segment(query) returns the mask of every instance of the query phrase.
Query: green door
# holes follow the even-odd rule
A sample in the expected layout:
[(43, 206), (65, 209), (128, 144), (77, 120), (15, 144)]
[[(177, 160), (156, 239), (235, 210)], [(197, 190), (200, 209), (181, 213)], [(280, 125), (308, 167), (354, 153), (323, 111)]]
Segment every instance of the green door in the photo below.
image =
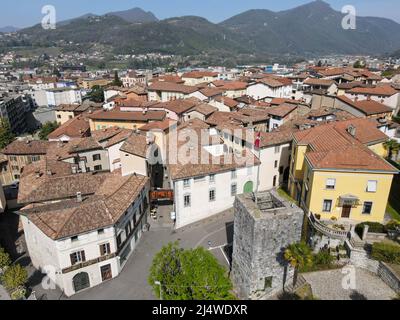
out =
[(249, 193), (253, 192), (253, 183), (252, 181), (248, 181), (244, 186), (243, 191), (243, 193)]

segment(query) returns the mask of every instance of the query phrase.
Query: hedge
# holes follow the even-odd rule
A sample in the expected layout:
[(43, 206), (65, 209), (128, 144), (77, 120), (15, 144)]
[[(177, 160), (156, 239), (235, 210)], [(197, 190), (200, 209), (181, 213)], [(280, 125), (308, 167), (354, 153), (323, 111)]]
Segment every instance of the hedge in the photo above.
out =
[(376, 222), (364, 222), (359, 224), (358, 224), (355, 229), (355, 230), (359, 236), (360, 237), (362, 237), (363, 229), (364, 229), (364, 225), (368, 225), (369, 227), (368, 232), (377, 233), (387, 233), (384, 225)]
[(372, 246), (372, 250), (371, 255), (373, 259), (387, 263), (400, 264), (400, 246), (398, 245), (385, 243), (379, 242), (381, 243), (374, 243)]

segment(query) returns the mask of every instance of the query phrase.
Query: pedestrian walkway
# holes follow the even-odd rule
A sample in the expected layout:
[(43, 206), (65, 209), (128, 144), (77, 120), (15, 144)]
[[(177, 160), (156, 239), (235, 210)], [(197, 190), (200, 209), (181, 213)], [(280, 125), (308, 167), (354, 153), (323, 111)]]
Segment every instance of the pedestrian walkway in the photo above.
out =
[(1, 285), (0, 286), (0, 300), (11, 300), (11, 299), (8, 293), (5, 288)]

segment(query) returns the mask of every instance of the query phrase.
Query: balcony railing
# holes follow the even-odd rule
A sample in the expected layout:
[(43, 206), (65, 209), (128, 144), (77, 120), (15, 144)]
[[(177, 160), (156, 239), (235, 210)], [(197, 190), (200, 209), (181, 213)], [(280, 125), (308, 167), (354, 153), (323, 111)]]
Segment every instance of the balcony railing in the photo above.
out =
[(313, 213), (309, 211), (308, 216), (309, 220), (311, 224), (316, 230), (329, 237), (335, 239), (343, 240), (347, 239), (349, 231), (337, 230), (330, 227), (324, 224), (317, 219), (315, 217)]
[(62, 273), (64, 274), (73, 271), (90, 266), (91, 265), (107, 260), (115, 257), (116, 256), (115, 253), (114, 253), (106, 255), (102, 256), (101, 256), (97, 258), (89, 260), (84, 262), (78, 263), (69, 267), (62, 269)]

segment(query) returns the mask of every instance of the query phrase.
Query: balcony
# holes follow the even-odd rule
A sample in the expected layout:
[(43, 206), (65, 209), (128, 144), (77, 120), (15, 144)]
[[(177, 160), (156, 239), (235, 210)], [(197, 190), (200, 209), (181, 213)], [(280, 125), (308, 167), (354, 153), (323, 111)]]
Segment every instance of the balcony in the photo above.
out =
[(343, 225), (345, 229), (341, 230), (337, 228), (335, 228), (335, 225), (339, 225), (337, 221), (334, 222), (326, 220), (321, 221), (317, 219), (313, 213), (309, 211), (308, 216), (308, 218), (310, 223), (313, 227), (313, 228), (329, 238), (341, 240), (346, 240), (350, 231), (350, 226), (346, 225)]

